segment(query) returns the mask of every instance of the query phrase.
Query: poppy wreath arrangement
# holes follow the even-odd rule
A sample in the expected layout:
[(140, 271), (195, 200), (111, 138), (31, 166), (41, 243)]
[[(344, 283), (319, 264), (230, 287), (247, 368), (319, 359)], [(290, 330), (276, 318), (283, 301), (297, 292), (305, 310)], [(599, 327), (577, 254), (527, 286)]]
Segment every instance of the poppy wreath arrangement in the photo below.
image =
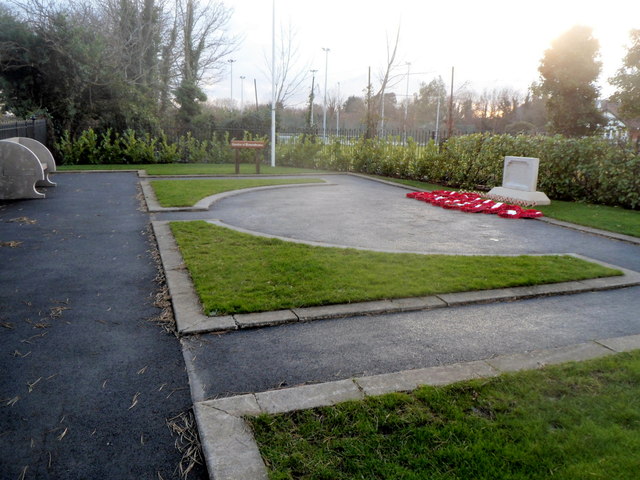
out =
[(441, 190), (437, 190), (429, 192), (412, 192), (405, 195), (409, 198), (413, 198), (437, 206), (447, 209), (453, 209), (471, 213), (475, 213), (496, 214), (501, 217), (506, 218), (536, 218), (544, 216), (541, 211), (533, 209), (526, 209), (521, 206), (499, 201), (483, 198), (478, 193), (449, 191)]

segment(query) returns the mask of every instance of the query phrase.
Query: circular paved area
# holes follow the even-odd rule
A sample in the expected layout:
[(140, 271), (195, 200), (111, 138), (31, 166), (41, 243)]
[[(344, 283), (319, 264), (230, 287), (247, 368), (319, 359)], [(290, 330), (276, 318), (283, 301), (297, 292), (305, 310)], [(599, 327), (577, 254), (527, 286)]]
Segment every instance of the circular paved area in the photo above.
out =
[(180, 212), (156, 214), (158, 220), (218, 219), (230, 225), (258, 232), (295, 239), (337, 245), (389, 251), (452, 254), (510, 254), (577, 253), (634, 270), (640, 271), (640, 247), (532, 220), (510, 220), (491, 215), (466, 213), (444, 209), (405, 197), (405, 189), (354, 176), (342, 175), (330, 175), (322, 178), (336, 186), (288, 188), (248, 192), (220, 200), (207, 212)]

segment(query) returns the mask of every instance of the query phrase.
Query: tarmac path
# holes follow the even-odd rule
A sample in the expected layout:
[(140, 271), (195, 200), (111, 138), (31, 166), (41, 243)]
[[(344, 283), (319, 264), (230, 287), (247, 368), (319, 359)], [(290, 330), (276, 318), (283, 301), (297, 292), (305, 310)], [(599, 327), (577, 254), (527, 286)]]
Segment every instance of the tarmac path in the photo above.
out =
[[(166, 421), (190, 409), (191, 401), (183, 357), (177, 339), (149, 320), (161, 312), (153, 303), (158, 288), (156, 266), (150, 254), (149, 217), (140, 207), (137, 175), (129, 173), (106, 174), (59, 174), (54, 177), (59, 186), (47, 189), (47, 199), (0, 202), (0, 334), (0, 479), (162, 479), (179, 478), (176, 472), (180, 456)], [(207, 478), (203, 468), (188, 478)]]

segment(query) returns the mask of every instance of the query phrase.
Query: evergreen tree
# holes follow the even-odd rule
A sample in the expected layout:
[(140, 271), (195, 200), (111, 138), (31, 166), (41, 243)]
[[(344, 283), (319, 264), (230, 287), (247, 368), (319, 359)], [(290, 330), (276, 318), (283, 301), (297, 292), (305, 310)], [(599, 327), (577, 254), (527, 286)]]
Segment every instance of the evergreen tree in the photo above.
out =
[(596, 104), (599, 92), (596, 82), (601, 70), (601, 62), (597, 60), (599, 52), (599, 42), (593, 37), (591, 28), (576, 25), (553, 42), (551, 48), (546, 51), (539, 68), (542, 79), (541, 89), (547, 96), (547, 110), (550, 123), (549, 132), (574, 137), (594, 134), (605, 121)]
[(614, 77), (610, 79), (610, 83), (617, 87), (617, 92), (610, 98), (620, 104), (620, 113), (623, 119), (627, 120), (640, 118), (640, 29), (635, 29), (630, 32), (631, 44), (625, 57), (622, 66)]

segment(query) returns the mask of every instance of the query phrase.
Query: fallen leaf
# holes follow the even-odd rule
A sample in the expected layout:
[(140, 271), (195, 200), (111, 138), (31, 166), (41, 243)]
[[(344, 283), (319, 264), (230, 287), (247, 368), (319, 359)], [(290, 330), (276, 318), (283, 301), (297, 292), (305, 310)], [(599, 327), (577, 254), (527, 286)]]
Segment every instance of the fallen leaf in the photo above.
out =
[(138, 398), (140, 395), (140, 393), (138, 391), (134, 396), (132, 400), (132, 402), (131, 406), (127, 409), (130, 410), (136, 406), (138, 402)]
[(35, 387), (42, 379), (42, 377), (39, 377), (38, 379), (33, 382), (27, 382), (29, 389), (28, 388), (29, 393), (31, 393)]
[(14, 223), (27, 224), (33, 224), (37, 223), (37, 220), (29, 218), (30, 217), (22, 216), (24, 217), (19, 217), (8, 220), (8, 222)]
[(0, 247), (4, 247), (15, 248), (19, 247), (23, 242), (21, 241), (9, 241), (5, 242), (0, 242)]

